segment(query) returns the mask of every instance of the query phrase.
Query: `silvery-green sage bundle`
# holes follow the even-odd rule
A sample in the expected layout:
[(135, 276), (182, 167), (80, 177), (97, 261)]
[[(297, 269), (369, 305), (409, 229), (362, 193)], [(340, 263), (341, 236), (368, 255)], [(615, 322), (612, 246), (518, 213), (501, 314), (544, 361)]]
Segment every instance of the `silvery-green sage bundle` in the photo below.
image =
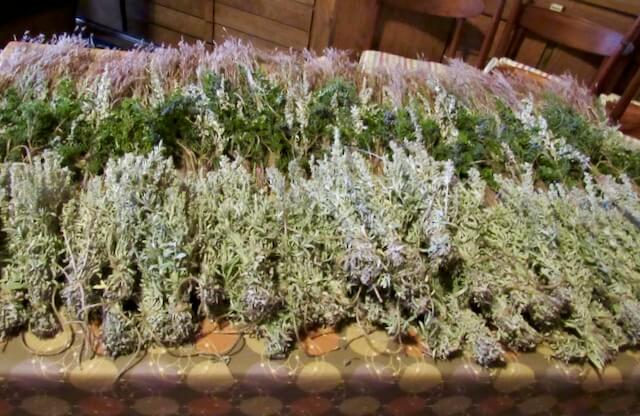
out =
[(311, 165), (311, 177), (306, 186), (307, 192), (320, 208), (319, 214), (333, 222), (341, 236), (345, 253), (343, 265), (349, 283), (355, 292), (362, 292), (364, 297), (359, 311), (368, 322), (385, 325), (390, 333), (399, 335), (408, 331), (411, 320), (429, 312), (433, 306), (431, 279), (437, 279), (440, 272), (452, 258), (447, 226), (447, 199), (453, 176), (452, 165), (435, 162), (421, 145), (392, 145), (392, 155), (375, 161), (382, 165), (381, 173), (374, 172), (374, 164), (356, 151), (346, 151), (337, 140), (329, 156)]
[(62, 167), (60, 157), (53, 153), (46, 152), (27, 163), (14, 163), (9, 166), (9, 179), (10, 199), (8, 203), (8, 219), (4, 225), (7, 241), (8, 261), (2, 276), (2, 298), (0, 308), (2, 315), (0, 337), (5, 337), (27, 324), (34, 334), (40, 337), (49, 337), (55, 335), (61, 327), (53, 307), (53, 302), (58, 285), (57, 278), (60, 271), (59, 261), (62, 249), (58, 218), (64, 204), (71, 194), (71, 175), (68, 169)]
[(471, 169), (467, 180), (456, 185), (452, 190), (453, 196), (449, 207), (451, 220), (453, 222), (452, 243), (455, 247), (457, 262), (449, 267), (448, 274), (443, 275), (441, 279), (432, 281), (433, 289), (442, 300), (434, 304), (433, 312), (418, 321), (419, 332), (435, 358), (444, 358), (467, 349), (478, 363), (485, 366), (502, 362), (504, 351), (494, 330), (489, 329), (483, 316), (471, 310), (469, 280), (464, 272), (466, 265), (472, 265), (479, 261), (477, 241), (483, 218), (477, 214), (484, 208), (485, 191), (486, 185), (477, 170)]
[(610, 178), (605, 177), (599, 186), (589, 175), (585, 175), (585, 188), (568, 191), (561, 186), (556, 186), (544, 195), (553, 210), (557, 223), (561, 225), (558, 236), (560, 250), (571, 266), (564, 277), (571, 287), (571, 313), (561, 322), (570, 333), (555, 331), (550, 339), (558, 357), (568, 360), (587, 359), (600, 369), (613, 358), (620, 348), (639, 345), (640, 339), (640, 304), (638, 300), (640, 293), (640, 249), (637, 243), (640, 237), (640, 231), (626, 210), (637, 209), (637, 205), (620, 206), (614, 201), (622, 199), (615, 194), (629, 191), (620, 187)]
[(240, 159), (233, 162), (223, 159), (217, 169), (199, 177), (196, 181), (191, 210), (197, 236), (196, 246), (198, 251), (197, 256), (200, 260), (200, 280), (198, 291), (205, 316), (214, 319), (220, 310), (228, 310), (230, 316), (243, 322), (258, 323), (270, 317), (281, 303), (275, 278), (275, 243), (279, 232), (275, 218), (275, 208), (265, 189), (258, 187), (255, 179), (246, 169)]
[(138, 266), (141, 276), (141, 289), (140, 310), (146, 324), (147, 337), (166, 346), (178, 346), (188, 341), (195, 334), (196, 326), (189, 298), (193, 280), (191, 276), (192, 234), (187, 216), (187, 202), (189, 195), (181, 184), (175, 184), (164, 191), (162, 204), (151, 206), (145, 221), (142, 246), (138, 253)]
[(137, 261), (138, 252), (144, 235), (146, 217), (162, 204), (162, 196), (165, 189), (174, 183), (176, 176), (171, 160), (162, 157), (160, 148), (155, 148), (148, 156), (127, 154), (121, 158), (109, 161), (103, 175), (91, 179), (86, 188), (65, 213), (65, 238), (67, 242), (67, 287), (65, 298), (70, 308), (82, 319), (88, 319), (97, 314), (102, 323), (102, 340), (109, 354), (116, 356), (132, 352), (145, 342), (139, 328), (140, 317), (136, 303), (139, 299), (140, 282)]
[(348, 294), (348, 287), (340, 261), (344, 254), (340, 237), (335, 232), (334, 223), (319, 215), (320, 208), (305, 188), (305, 174), (299, 166), (293, 162), (289, 166), (289, 184), (277, 169), (268, 169), (267, 174), (276, 210), (276, 219), (279, 225), (279, 236), (276, 248), (277, 260), (276, 271), (283, 304), (274, 319), (268, 321), (263, 327), (266, 333), (268, 355), (277, 356), (287, 352), (298, 336), (310, 330), (320, 327), (334, 327), (350, 316), (352, 301)]

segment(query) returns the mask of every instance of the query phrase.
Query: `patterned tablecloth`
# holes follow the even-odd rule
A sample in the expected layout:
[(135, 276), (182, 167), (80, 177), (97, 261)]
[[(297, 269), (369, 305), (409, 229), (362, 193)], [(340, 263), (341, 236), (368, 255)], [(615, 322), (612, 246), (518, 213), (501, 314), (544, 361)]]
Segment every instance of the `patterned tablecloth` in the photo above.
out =
[(233, 329), (206, 324), (196, 343), (188, 348), (173, 350), (154, 348), (144, 353), (114, 360), (99, 354), (100, 348), (87, 348), (80, 328), (68, 328), (54, 339), (42, 341), (28, 333), (7, 343), (0, 354), (0, 414), (59, 416), (71, 414), (105, 416), (136, 414), (155, 416), (172, 415), (348, 415), (445, 415), (554, 414), (583, 415), (607, 414), (618, 415), (640, 413), (640, 352), (626, 351), (600, 374), (588, 366), (569, 365), (550, 359), (550, 349), (542, 347), (534, 353), (508, 355), (506, 366), (487, 370), (463, 356), (450, 361), (436, 362), (424, 357), (417, 345), (400, 345), (393, 342), (381, 331), (365, 335), (358, 326), (349, 326), (339, 333), (329, 332), (315, 334), (299, 342), (297, 348), (284, 360), (270, 360), (265, 357), (263, 341), (236, 333)]

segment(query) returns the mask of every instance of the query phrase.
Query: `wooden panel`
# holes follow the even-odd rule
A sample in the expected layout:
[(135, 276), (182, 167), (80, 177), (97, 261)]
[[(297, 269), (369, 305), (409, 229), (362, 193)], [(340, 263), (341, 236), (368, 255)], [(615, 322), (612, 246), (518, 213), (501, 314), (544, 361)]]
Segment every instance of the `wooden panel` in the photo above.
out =
[(364, 50), (369, 49), (376, 29), (377, 10), (376, 5), (378, 0), (336, 0), (335, 5), (334, 15), (336, 19), (332, 46), (337, 48), (350, 50), (355, 52), (356, 54)]
[(183, 12), (190, 15), (205, 19), (206, 15), (206, 3), (214, 1), (212, 0), (154, 0), (154, 2), (160, 5), (179, 11)]
[(141, 0), (127, 0), (127, 13), (129, 18), (150, 23), (170, 29), (176, 32), (183, 33), (193, 37), (207, 41), (211, 41), (213, 36), (213, 28), (211, 23), (204, 20), (163, 6), (152, 2)]
[(309, 39), (309, 32), (287, 25), (231, 7), (216, 2), (214, 14), (215, 23), (222, 26), (231, 28), (262, 39), (279, 44), (296, 48), (303, 48), (307, 47)]
[(216, 0), (217, 3), (222, 4), (256, 15), (260, 16), (304, 30), (309, 32), (313, 11), (313, 7), (307, 4), (304, 4), (294, 0)]
[(583, 2), (599, 6), (613, 10), (634, 15), (640, 15), (640, 2), (637, 0), (582, 0)]
[[(484, 39), (484, 34), (489, 31), (492, 21), (492, 16), (482, 15), (473, 18), (467, 19), (463, 28), (462, 39), (456, 57), (463, 60), (471, 65), (475, 65)], [(506, 25), (505, 22), (500, 22), (495, 39), (500, 38)], [(496, 39), (492, 44), (489, 56), (494, 56), (498, 44)]]
[(601, 24), (623, 31), (630, 27), (634, 17), (622, 13), (588, 4), (583, 1), (573, 0), (536, 0), (532, 3), (541, 7), (549, 8), (551, 4), (555, 3), (565, 6), (563, 13), (588, 19)]
[(535, 34), (553, 43), (560, 43), (570, 48), (602, 56), (611, 56), (617, 52), (624, 38), (624, 32), (596, 23), (591, 20), (577, 18), (571, 15), (555, 12), (545, 8), (535, 7), (528, 7), (523, 12), (518, 21), (518, 26), (531, 33)]
[(250, 35), (246, 33), (216, 24), (214, 27), (214, 42), (220, 43), (230, 37), (238, 38), (251, 43), (258, 48), (266, 50), (279, 49), (288, 49), (285, 46), (257, 37)]
[[(557, 74), (570, 73), (583, 82), (589, 82), (593, 77), (602, 61), (591, 55), (577, 51), (546, 44), (530, 35), (525, 40), (516, 59), (528, 65), (536, 66), (540, 69), (550, 73)], [(553, 3), (561, 4), (565, 6), (563, 13), (588, 19), (619, 31), (624, 34), (633, 22), (633, 17), (610, 9), (595, 6), (596, 3), (604, 5), (607, 1), (595, 0), (588, 3), (584, 0), (534, 0), (533, 3), (542, 7), (548, 7)], [(621, 73), (621, 68), (617, 68), (613, 73)]]
[(561, 74), (569, 72), (575, 77), (585, 83), (589, 83), (596, 74), (596, 70), (602, 62), (602, 58), (585, 53), (581, 53), (570, 49), (558, 46), (553, 49), (547, 63), (542, 64), (540, 68), (551, 74)]
[(383, 7), (381, 11), (381, 17), (378, 23), (378, 30), (377, 34), (379, 49), (412, 58), (418, 57), (434, 61), (440, 61), (443, 56), (446, 42), (452, 31), (454, 23), (453, 19), (409, 13), (393, 8)]
[(333, 39), (335, 32), (335, 21), (334, 11), (335, 13), (336, 0), (317, 0), (315, 4), (312, 21), (311, 31), (310, 35), (309, 48), (319, 54), (330, 45), (333, 44)]
[(129, 19), (129, 32), (133, 35), (158, 44), (171, 45), (177, 45), (182, 40), (189, 42), (196, 42), (200, 39), (148, 22), (135, 19)]

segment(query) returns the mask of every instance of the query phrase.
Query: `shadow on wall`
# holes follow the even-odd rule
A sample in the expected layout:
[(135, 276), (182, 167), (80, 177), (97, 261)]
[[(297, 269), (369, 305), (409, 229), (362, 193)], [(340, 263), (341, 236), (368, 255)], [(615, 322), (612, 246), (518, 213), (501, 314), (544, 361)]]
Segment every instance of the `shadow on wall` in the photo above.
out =
[(77, 0), (22, 0), (18, 2), (3, 2), (2, 11), (0, 14), (0, 47), (4, 47), (6, 43), (16, 38), (21, 38), (27, 30), (32, 35), (44, 34), (48, 36), (58, 33), (67, 32), (73, 32), (75, 25), (75, 16)]

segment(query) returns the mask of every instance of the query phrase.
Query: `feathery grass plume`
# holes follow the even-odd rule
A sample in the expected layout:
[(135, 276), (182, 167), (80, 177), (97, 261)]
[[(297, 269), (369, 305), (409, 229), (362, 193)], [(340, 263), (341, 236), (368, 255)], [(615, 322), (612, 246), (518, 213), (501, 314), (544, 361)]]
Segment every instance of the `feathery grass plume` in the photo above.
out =
[(0, 333), (3, 338), (27, 324), (34, 334), (40, 337), (51, 337), (59, 331), (60, 325), (52, 304), (58, 285), (57, 278), (60, 271), (59, 261), (62, 249), (62, 241), (59, 235), (59, 227), (58, 218), (64, 204), (71, 195), (71, 176), (68, 169), (61, 167), (60, 158), (52, 152), (47, 152), (36, 157), (29, 163), (13, 163), (9, 168), (9, 176), (10, 200), (8, 204), (8, 221), (3, 225), (8, 242), (8, 250), (10, 257), (3, 271), (2, 280), (2, 327)]
[(195, 221), (197, 258), (201, 259), (198, 291), (205, 317), (216, 319), (226, 308), (232, 318), (245, 322), (255, 324), (271, 317), (281, 303), (275, 278), (275, 248), (278, 232), (274, 206), (264, 189), (259, 188), (254, 177), (246, 170), (240, 158), (233, 162), (223, 158), (217, 170), (199, 176), (193, 186), (195, 190), (191, 206), (191, 218)]
[(52, 37), (47, 43), (43, 39), (26, 37), (22, 40), (29, 44), (16, 45), (9, 51), (3, 52), (3, 58), (0, 64), (0, 92), (10, 86), (17, 89), (20, 94), (33, 94), (32, 88), (44, 94), (47, 88), (55, 88), (58, 82), (65, 79), (71, 79), (77, 82), (82, 82), (83, 78), (93, 62), (93, 58), (88, 41), (77, 35), (69, 35), (65, 34)]
[(190, 340), (195, 333), (196, 327), (189, 298), (191, 289), (193, 285), (191, 276), (192, 246), (192, 231), (187, 215), (188, 209), (187, 204), (189, 195), (181, 184), (177, 183), (164, 190), (160, 190), (162, 202), (151, 200), (152, 204), (144, 207), (147, 213), (143, 227), (142, 247), (137, 251), (138, 267), (140, 271), (141, 281), (140, 311), (146, 323), (146, 337), (167, 346), (178, 346)]
[(318, 327), (335, 327), (350, 316), (352, 303), (339, 259), (344, 255), (340, 238), (335, 232), (335, 224), (319, 215), (319, 207), (305, 188), (305, 174), (296, 163), (292, 161), (288, 171), (290, 180), (288, 187), (284, 175), (274, 168), (270, 168), (267, 173), (272, 195), (275, 200), (276, 217), (279, 227), (279, 238), (275, 249), (277, 258), (276, 272), (283, 305), (275, 317), (262, 327), (267, 336), (267, 353), (272, 356), (279, 356), (287, 352), (300, 334)]

